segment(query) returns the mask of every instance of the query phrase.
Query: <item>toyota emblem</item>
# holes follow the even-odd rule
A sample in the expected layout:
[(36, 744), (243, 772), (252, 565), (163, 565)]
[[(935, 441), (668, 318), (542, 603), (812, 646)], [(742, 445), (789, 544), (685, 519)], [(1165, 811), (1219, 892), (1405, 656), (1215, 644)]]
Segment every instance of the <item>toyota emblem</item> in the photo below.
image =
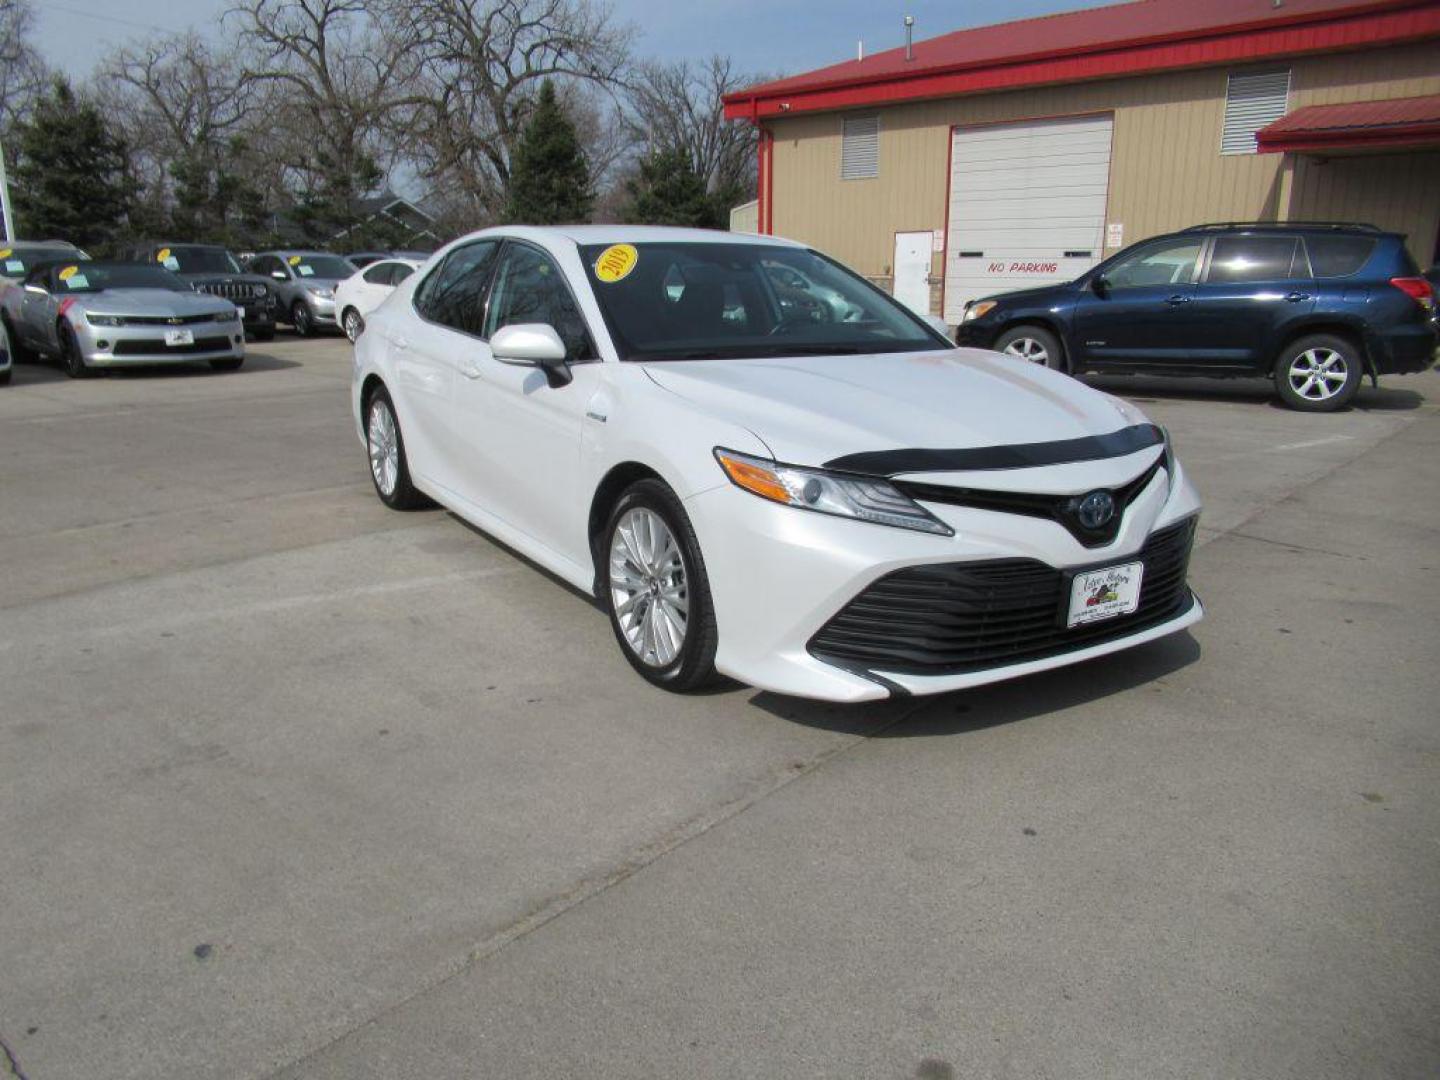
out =
[(1115, 513), (1115, 499), (1109, 491), (1097, 490), (1086, 495), (1080, 500), (1076, 511), (1080, 524), (1087, 529), (1094, 530), (1102, 528), (1111, 521)]

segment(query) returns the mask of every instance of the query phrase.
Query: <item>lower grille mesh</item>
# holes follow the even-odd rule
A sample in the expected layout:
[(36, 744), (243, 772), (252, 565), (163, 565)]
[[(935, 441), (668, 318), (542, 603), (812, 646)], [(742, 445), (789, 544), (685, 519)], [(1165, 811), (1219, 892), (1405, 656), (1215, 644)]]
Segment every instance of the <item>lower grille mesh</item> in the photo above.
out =
[(1032, 559), (1015, 559), (919, 566), (897, 571), (874, 582), (842, 609), (810, 640), (809, 651), (818, 659), (885, 672), (922, 675), (956, 674), (1044, 658), (1128, 635), (1178, 616), (1194, 602), (1185, 584), (1196, 519), (1191, 519), (1154, 533), (1140, 553), (1114, 562), (1144, 561), (1139, 607), (1134, 613), (1067, 630), (1063, 623), (1069, 580), (1066, 573)]

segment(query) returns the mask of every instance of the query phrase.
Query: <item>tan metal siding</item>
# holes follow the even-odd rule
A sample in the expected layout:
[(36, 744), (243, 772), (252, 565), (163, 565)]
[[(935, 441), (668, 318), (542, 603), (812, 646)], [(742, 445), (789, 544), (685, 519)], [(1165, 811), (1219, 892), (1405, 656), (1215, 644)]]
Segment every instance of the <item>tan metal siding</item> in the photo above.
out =
[[(1125, 243), (1202, 221), (1268, 218), (1278, 207), (1282, 154), (1221, 156), (1220, 143), (1227, 75), (1247, 68), (1226, 66), (1172, 74), (990, 94), (881, 108), (879, 176), (871, 180), (840, 180), (841, 113), (798, 116), (774, 121), (774, 232), (816, 245), (875, 279), (888, 280), (895, 231), (942, 228), (945, 223), (945, 181), (950, 127), (1089, 113), (1115, 114), (1108, 221), (1123, 223)], [(1292, 73), (1291, 107), (1440, 93), (1440, 52), (1435, 43), (1297, 59), (1289, 63)], [(1435, 194), (1392, 184), (1376, 223), (1407, 231), (1418, 260), (1428, 261), (1434, 242)], [(1347, 216), (1328, 209), (1336, 200), (1312, 191), (1309, 167), (1297, 170), (1292, 216)]]

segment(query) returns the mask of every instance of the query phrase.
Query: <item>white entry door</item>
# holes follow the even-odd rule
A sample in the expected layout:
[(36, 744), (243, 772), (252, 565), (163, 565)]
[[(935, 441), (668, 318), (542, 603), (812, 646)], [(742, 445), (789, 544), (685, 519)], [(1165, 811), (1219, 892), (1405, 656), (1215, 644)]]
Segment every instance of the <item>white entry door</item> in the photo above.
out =
[(917, 232), (896, 232), (893, 266), (893, 297), (921, 316), (931, 314), (930, 289), (931, 263), (934, 234), (929, 230)]
[(1103, 253), (1113, 119), (1108, 115), (1031, 121), (955, 129), (952, 140), (951, 182), (946, 260), (944, 311), (948, 323), (959, 323), (965, 303), (985, 295), (1072, 280), (1101, 259)]

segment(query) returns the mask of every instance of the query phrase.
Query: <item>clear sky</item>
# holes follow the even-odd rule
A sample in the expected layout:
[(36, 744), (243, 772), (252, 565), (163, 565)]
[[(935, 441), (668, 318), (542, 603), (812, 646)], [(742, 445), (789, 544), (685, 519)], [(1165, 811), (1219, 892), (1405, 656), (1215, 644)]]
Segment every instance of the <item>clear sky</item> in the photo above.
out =
[[(794, 74), (854, 57), (857, 40), (863, 40), (867, 54), (904, 44), (903, 15), (915, 15), (917, 40), (961, 28), (1096, 5), (1104, 0), (910, 0), (909, 4), (882, 0), (747, 0), (613, 0), (615, 14), (638, 27), (637, 53), (646, 57), (697, 58), (717, 52), (732, 56), (742, 71)], [(219, 32), (220, 16), (234, 0), (36, 0), (39, 48), (52, 65), (83, 78), (110, 49), (132, 38), (190, 29), (213, 36)]]

